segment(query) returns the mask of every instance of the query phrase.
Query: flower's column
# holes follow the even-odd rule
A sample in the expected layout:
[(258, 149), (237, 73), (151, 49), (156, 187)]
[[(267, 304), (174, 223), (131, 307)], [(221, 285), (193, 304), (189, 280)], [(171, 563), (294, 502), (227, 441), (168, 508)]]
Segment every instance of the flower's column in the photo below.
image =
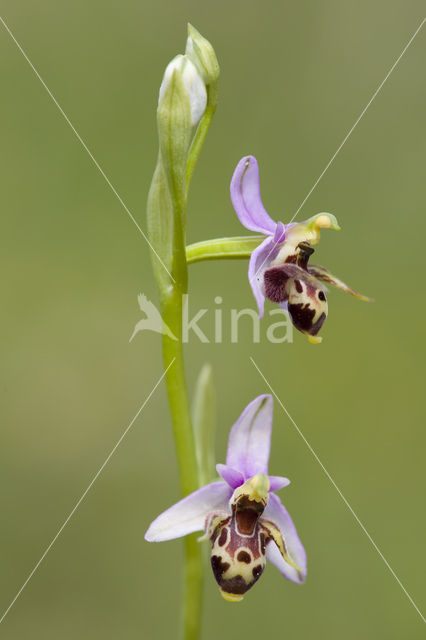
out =
[[(154, 271), (159, 291), (163, 320), (175, 338), (163, 334), (163, 356), (169, 402), (172, 419), (182, 495), (187, 495), (199, 487), (199, 478), (184, 369), (182, 337), (182, 296), (187, 293), (187, 263), (185, 250), (186, 230), (186, 214), (189, 183), (216, 106), (219, 67), (212, 46), (189, 24), (186, 54), (176, 56), (167, 67), (160, 89), (157, 116), (159, 143), (158, 159), (148, 197), (147, 209), (149, 238), (153, 249), (152, 255)], [(186, 538), (185, 555), (185, 585), (184, 640), (199, 638), (202, 582), (201, 551), (194, 535)]]

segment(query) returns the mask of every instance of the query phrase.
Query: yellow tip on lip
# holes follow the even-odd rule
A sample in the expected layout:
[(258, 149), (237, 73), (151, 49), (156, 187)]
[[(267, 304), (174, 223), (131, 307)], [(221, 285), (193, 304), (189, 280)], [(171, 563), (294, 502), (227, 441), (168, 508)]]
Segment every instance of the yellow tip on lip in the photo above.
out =
[(318, 344), (322, 342), (322, 337), (318, 336), (314, 336), (307, 334), (307, 337), (310, 343), (313, 344)]
[(319, 229), (330, 229), (340, 231), (341, 229), (338, 223), (337, 219), (334, 215), (329, 213), (324, 212), (315, 215), (308, 219), (306, 222), (309, 228), (316, 230), (319, 235)]
[(321, 228), (328, 228), (339, 231), (341, 230), (336, 218), (333, 214), (325, 213), (325, 212), (317, 215), (314, 219), (314, 223), (316, 227)]
[(227, 592), (220, 590), (220, 592), (222, 596), (226, 601), (231, 602), (238, 602), (242, 600), (244, 596), (240, 594), (235, 594)]

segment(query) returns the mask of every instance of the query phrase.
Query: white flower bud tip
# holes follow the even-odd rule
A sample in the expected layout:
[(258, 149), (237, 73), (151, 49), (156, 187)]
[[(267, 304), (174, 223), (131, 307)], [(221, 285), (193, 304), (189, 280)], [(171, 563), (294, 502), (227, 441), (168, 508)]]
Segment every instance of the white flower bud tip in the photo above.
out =
[(178, 55), (170, 62), (165, 71), (159, 93), (159, 103), (167, 85), (171, 80), (174, 72), (176, 71), (180, 74), (189, 99), (191, 112), (191, 121), (193, 126), (197, 125), (205, 111), (207, 100), (207, 94), (204, 82), (199, 72), (194, 64), (187, 55)]

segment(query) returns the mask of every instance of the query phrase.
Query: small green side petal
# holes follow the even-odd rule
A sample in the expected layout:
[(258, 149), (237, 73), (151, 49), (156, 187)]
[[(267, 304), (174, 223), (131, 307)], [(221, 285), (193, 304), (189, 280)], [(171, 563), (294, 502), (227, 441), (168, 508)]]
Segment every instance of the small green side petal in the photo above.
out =
[(364, 301), (373, 302), (373, 299), (357, 292), (331, 273), (325, 268), (319, 265), (309, 265), (308, 268), (309, 273), (318, 279), (339, 289), (359, 299)]

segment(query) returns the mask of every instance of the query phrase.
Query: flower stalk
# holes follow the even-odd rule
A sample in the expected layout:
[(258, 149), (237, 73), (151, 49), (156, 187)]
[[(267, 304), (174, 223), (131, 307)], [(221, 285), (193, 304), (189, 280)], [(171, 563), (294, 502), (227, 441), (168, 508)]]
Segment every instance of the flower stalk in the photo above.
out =
[[(165, 378), (167, 389), (169, 406), (171, 414), (181, 491), (182, 495), (187, 495), (198, 488), (198, 470), (188, 394), (185, 375), (182, 336), (182, 304), (183, 296), (187, 291), (187, 268), (182, 220), (186, 218), (186, 197), (174, 198), (174, 225), (171, 275), (175, 282), (169, 282), (169, 286), (160, 288), (161, 311), (163, 320), (171, 330), (177, 341), (164, 334), (162, 342), (164, 368), (167, 372)], [(184, 544), (184, 587), (182, 619), (183, 636), (184, 640), (198, 640), (200, 633), (202, 603), (201, 599), (202, 589), (202, 554), (196, 535), (186, 537)]]
[[(216, 107), (218, 66), (212, 46), (193, 27), (189, 27), (187, 53), (173, 59), (166, 69), (160, 90), (157, 118), (159, 154), (147, 202), (148, 231), (151, 243), (155, 250), (153, 266), (159, 292), (162, 319), (171, 334), (163, 333), (162, 342), (163, 360), (177, 459), (181, 492), (184, 497), (199, 489), (199, 471), (185, 375), (182, 336), (182, 300), (188, 289), (187, 259), (185, 247), (187, 202), (189, 183)], [(195, 534), (185, 538), (185, 564), (182, 638), (186, 640), (198, 640), (200, 636), (202, 580), (202, 553)]]
[(252, 253), (259, 245), (264, 240), (265, 236), (258, 235), (254, 236), (226, 237), (207, 240), (191, 244), (186, 247), (186, 254), (187, 264), (208, 260), (229, 259), (249, 259)]
[[(198, 471), (188, 395), (185, 376), (182, 339), (182, 295), (186, 290), (185, 282), (179, 278), (171, 288), (170, 293), (162, 298), (162, 317), (177, 338), (175, 341), (166, 335), (163, 336), (163, 360), (165, 370), (172, 363), (165, 376), (170, 410), (172, 420), (181, 491), (182, 495), (187, 495), (198, 488)], [(185, 538), (184, 555), (184, 572), (183, 635), (184, 640), (197, 640), (199, 636), (201, 618), (202, 570), (202, 553), (195, 534)], [(185, 269), (183, 263), (174, 273), (184, 273)]]

